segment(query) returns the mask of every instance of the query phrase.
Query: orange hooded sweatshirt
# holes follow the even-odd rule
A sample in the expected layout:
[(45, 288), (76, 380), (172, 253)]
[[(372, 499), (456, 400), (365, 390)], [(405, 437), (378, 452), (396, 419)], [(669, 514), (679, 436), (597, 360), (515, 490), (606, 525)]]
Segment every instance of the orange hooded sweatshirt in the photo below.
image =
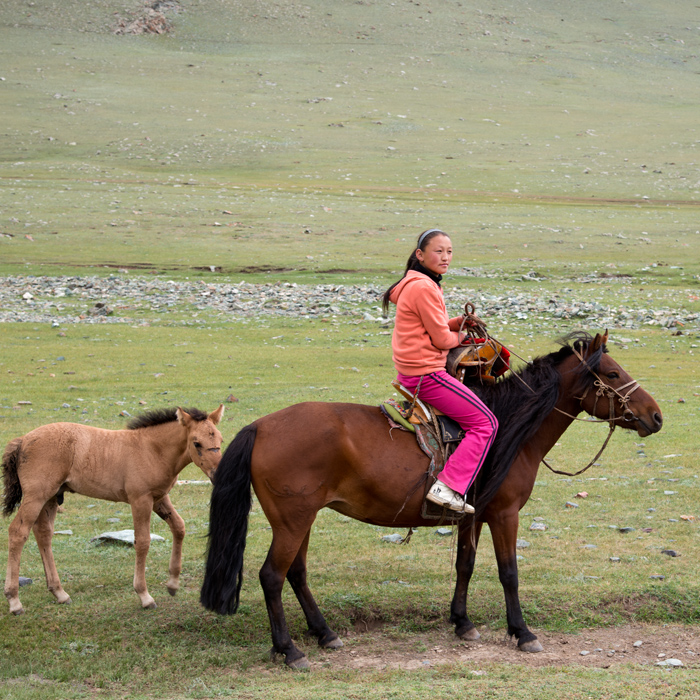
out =
[(460, 339), (459, 329), (462, 317), (448, 318), (441, 287), (426, 275), (415, 270), (410, 270), (391, 292), (389, 300), (397, 305), (395, 324), (392, 339), (393, 361), (398, 372), (408, 376), (418, 376), (445, 369), (447, 355), (449, 350), (459, 345)]

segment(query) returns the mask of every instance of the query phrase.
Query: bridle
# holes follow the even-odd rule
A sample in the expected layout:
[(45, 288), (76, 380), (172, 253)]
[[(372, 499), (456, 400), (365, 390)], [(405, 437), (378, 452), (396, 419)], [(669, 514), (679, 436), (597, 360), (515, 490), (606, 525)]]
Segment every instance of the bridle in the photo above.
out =
[[(640, 386), (638, 382), (633, 379), (617, 389), (604, 382), (598, 374), (590, 366), (584, 357), (574, 345), (571, 349), (579, 360), (595, 378), (592, 386), (588, 386), (581, 397), (575, 397), (579, 402), (583, 411), (583, 402), (592, 387), (596, 388), (596, 392), (592, 414), (595, 415), (598, 400), (605, 395), (609, 400), (609, 418), (602, 419), (579, 418), (556, 407), (553, 409), (573, 419), (588, 422), (607, 422), (609, 426), (609, 432), (602, 446), (596, 455), (587, 466), (575, 473), (571, 473), (557, 470), (550, 466), (544, 458), (540, 461), (554, 473), (572, 477), (583, 473), (595, 463), (604, 451), (616, 427), (616, 421), (623, 420), (627, 422), (638, 420), (637, 417), (628, 405), (631, 396)], [(622, 416), (615, 416), (615, 402), (616, 398), (622, 409)], [(627, 389), (626, 394), (621, 392)]]

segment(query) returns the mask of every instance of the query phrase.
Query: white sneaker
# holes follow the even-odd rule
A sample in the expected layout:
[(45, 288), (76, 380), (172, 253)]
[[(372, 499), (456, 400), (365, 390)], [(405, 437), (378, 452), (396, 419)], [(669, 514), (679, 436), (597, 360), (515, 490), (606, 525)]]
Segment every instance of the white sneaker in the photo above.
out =
[(474, 508), (470, 505), (466, 503), (462, 497), (441, 481), (437, 479), (426, 495), (427, 500), (439, 505), (455, 511), (472, 514), (475, 512)]

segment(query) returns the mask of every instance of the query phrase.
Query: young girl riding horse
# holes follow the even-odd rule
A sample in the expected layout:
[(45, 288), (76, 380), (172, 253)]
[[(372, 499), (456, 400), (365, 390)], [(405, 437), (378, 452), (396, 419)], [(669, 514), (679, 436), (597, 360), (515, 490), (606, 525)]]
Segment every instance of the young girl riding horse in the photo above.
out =
[(448, 350), (460, 345), (463, 336), (460, 332), (464, 317), (448, 318), (440, 283), (452, 260), (452, 245), (449, 236), (438, 229), (429, 229), (420, 234), (415, 249), (409, 257), (403, 277), (389, 288), (382, 297), (385, 315), (391, 302), (397, 305), (392, 343), (393, 357), (400, 384), (456, 421), (465, 430), (465, 436), (428, 492), (427, 499), (437, 504), (459, 512), (474, 513), (474, 508), (465, 502), (465, 495), (476, 477), (494, 440), (498, 425), (496, 417), (474, 393), (445, 371)]

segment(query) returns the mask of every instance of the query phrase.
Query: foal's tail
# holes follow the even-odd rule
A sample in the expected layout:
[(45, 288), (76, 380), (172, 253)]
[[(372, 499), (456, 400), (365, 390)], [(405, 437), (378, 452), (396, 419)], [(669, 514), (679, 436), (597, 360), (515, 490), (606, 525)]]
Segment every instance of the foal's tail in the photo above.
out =
[(221, 614), (233, 614), (237, 611), (242, 581), (244, 552), (246, 543), (248, 517), (251, 506), (251, 457), (258, 427), (252, 424), (243, 428), (227, 448), (214, 474), (210, 510), (209, 538), (205, 574), (200, 596), (202, 606)]
[(8, 516), (15, 510), (21, 501), (22, 497), (22, 490), (18, 475), (18, 465), (22, 441), (22, 437), (13, 439), (9, 442), (5, 449), (2, 461), (2, 467), (4, 486), (4, 494), (3, 515)]

